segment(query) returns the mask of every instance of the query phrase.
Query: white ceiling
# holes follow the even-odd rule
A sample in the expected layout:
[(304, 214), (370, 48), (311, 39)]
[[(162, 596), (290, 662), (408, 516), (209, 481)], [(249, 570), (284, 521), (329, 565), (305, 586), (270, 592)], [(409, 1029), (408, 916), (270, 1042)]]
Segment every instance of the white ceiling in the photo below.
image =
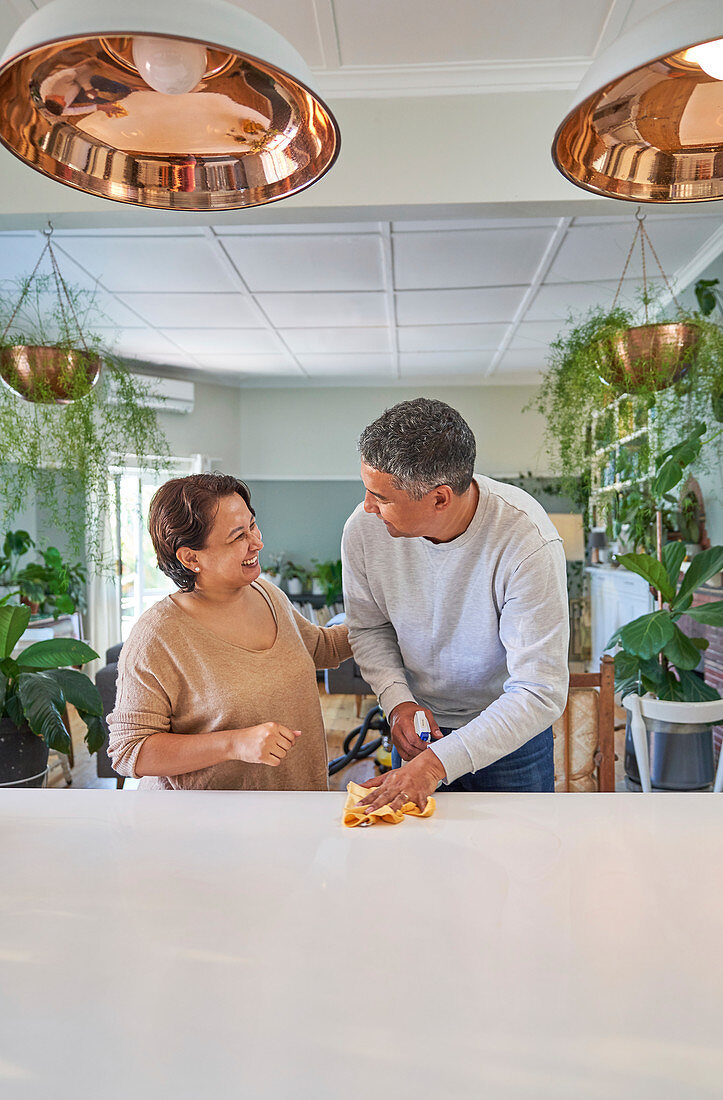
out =
[[(128, 230), (57, 230), (54, 240), (67, 281), (97, 289), (105, 336), (119, 354), (142, 363), (231, 384), (330, 384), (424, 380), (517, 384), (537, 381), (548, 346), (571, 312), (612, 302), (632, 238), (635, 221), (628, 213), (602, 220), (583, 218), (406, 222), (249, 227)], [(661, 263), (673, 282), (701, 270), (723, 250), (722, 219), (708, 208), (688, 213), (670, 211), (649, 220), (648, 228)], [(0, 277), (11, 294), (9, 281), (32, 269), (43, 243), (41, 233), (0, 233)], [(622, 288), (622, 301), (633, 303), (640, 287), (641, 257), (635, 250)], [(650, 254), (647, 273), (658, 274)]]
[[(426, 210), (427, 219), (373, 222), (360, 210), (345, 215), (359, 220), (341, 223), (332, 206), (310, 223), (287, 224), (285, 203), (266, 208), (268, 225), (221, 218), (217, 224), (203, 225), (156, 213), (146, 227), (117, 228), (117, 204), (107, 203), (107, 226), (55, 230), (58, 251), (67, 280), (96, 288), (110, 339), (121, 354), (157, 371), (245, 386), (407, 382), (524, 383), (537, 381), (548, 346), (569, 313), (612, 301), (634, 230), (633, 205), (619, 202), (612, 214), (584, 218), (555, 210), (553, 216), (460, 219), (452, 205)], [(575, 88), (593, 57), (635, 20), (664, 5), (666, 0), (524, 0), (448, 0), (444, 5), (417, 0), (242, 0), (240, 5), (278, 28), (311, 64), (321, 91), (333, 101), (346, 97), (477, 95), (482, 110), (499, 108), (506, 93)], [(666, 272), (685, 287), (723, 251), (723, 232), (716, 204), (652, 211), (647, 225)], [(39, 232), (0, 231), (0, 282), (31, 271), (44, 240)], [(39, 6), (42, 0), (0, 0), (0, 48), (23, 18)], [(636, 255), (622, 293), (629, 301), (635, 296), (641, 265)], [(456, 162), (430, 155), (430, 176)], [(344, 138), (346, 149), (369, 140), (363, 131)], [(444, 149), (444, 133), (435, 135), (435, 149)]]

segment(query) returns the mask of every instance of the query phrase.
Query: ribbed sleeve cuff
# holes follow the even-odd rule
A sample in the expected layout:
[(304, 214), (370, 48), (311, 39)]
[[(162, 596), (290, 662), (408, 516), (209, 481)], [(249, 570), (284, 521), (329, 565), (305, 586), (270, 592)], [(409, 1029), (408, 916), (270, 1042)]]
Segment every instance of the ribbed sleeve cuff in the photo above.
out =
[(389, 717), (393, 709), (401, 703), (408, 702), (415, 702), (414, 696), (412, 695), (406, 682), (402, 682), (396, 681), (382, 691), (379, 696), (379, 702), (385, 715)]
[(446, 778), (443, 782), (450, 783), (461, 776), (475, 770), (473, 762), (466, 748), (455, 731), (446, 736), (431, 743), (429, 747), (437, 756), (445, 769)]

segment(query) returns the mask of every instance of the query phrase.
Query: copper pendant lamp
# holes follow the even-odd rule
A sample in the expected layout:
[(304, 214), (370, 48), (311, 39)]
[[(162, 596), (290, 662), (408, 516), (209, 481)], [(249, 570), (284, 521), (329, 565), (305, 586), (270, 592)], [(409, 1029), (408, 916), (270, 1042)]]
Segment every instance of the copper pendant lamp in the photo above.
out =
[(574, 184), (599, 195), (638, 202), (675, 203), (711, 200), (723, 197), (723, 2), (719, 0), (685, 0), (667, 5), (633, 27), (594, 62), (578, 90), (573, 107), (556, 132), (551, 152), (557, 168)]
[(32, 168), (57, 181), (99, 197), (160, 209), (212, 211), (254, 206), (277, 201), (309, 187), (328, 171), (339, 153), (340, 133), (332, 113), (312, 89), (311, 73), (295, 49), (279, 33), (226, 0), (94, 0), (54, 0), (27, 19), (12, 38), (0, 62), (0, 141)]

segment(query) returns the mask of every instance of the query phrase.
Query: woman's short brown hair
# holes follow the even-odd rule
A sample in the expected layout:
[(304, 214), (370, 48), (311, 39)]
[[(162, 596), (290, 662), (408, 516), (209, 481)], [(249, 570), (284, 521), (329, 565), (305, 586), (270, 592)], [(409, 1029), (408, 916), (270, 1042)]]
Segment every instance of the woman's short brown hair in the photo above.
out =
[(176, 556), (177, 550), (184, 546), (198, 551), (205, 546), (217, 512), (220, 499), (235, 493), (241, 496), (254, 516), (250, 493), (246, 484), (233, 476), (217, 473), (203, 473), (170, 480), (158, 489), (151, 500), (148, 525), (159, 568), (182, 590), (188, 592), (195, 588), (196, 574), (185, 568)]

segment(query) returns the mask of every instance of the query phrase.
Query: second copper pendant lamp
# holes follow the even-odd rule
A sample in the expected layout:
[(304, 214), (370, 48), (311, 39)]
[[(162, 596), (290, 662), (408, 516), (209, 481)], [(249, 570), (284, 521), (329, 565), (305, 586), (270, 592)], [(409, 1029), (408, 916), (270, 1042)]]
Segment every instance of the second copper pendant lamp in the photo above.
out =
[(99, 197), (160, 209), (213, 211), (253, 206), (277, 201), (311, 186), (332, 166), (338, 154), (341, 134), (330, 110), (313, 90), (311, 73), (296, 50), (272, 28), (225, 0), (93, 0), (54, 0), (21, 24), (0, 62), (0, 142), (32, 168), (57, 181)]
[(629, 30), (594, 62), (578, 90), (572, 108), (557, 130), (551, 151), (557, 168), (573, 183), (598, 195), (644, 203), (679, 203), (723, 198), (723, 0), (685, 0), (667, 5)]

